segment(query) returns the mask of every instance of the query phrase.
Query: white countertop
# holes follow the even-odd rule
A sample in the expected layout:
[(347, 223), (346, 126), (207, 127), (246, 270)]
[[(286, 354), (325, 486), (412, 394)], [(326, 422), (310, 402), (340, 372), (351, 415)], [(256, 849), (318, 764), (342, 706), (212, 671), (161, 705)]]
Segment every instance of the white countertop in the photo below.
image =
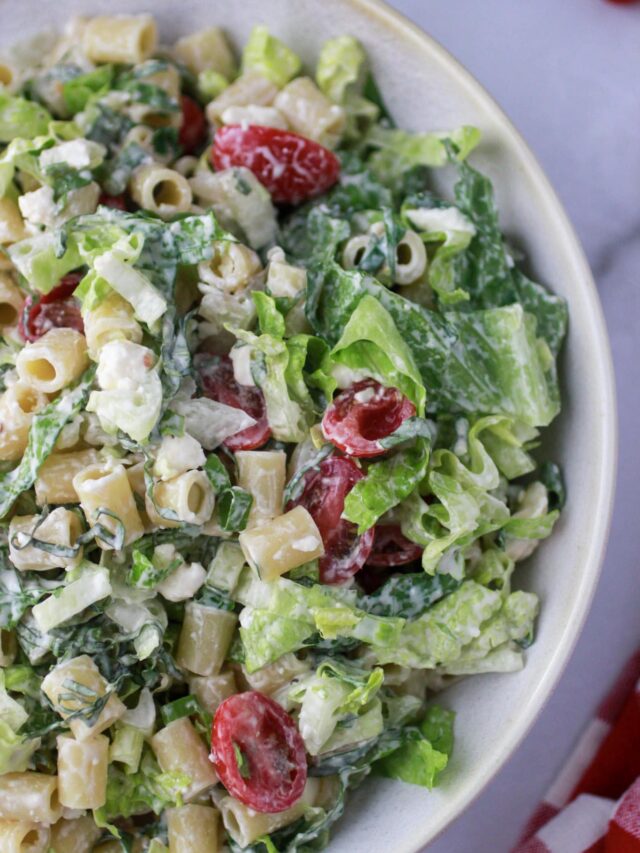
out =
[(452, 52), (493, 95), (529, 142), (560, 196), (584, 246), (596, 278), (610, 332), (617, 377), (620, 429), (620, 457), (617, 500), (606, 562), (591, 613), (574, 654), (552, 698), (516, 754), (464, 815), (428, 848), (428, 853), (506, 853), (626, 659), (640, 644), (640, 320), (640, 3), (627, 7), (596, 0), (391, 0), (391, 4), (413, 19)]

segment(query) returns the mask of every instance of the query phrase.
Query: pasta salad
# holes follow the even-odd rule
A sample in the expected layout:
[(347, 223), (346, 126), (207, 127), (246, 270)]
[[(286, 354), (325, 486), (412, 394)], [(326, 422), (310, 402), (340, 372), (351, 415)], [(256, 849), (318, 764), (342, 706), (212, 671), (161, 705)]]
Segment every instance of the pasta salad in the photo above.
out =
[(501, 232), (491, 182), (466, 162), (481, 138), (475, 127), (412, 134), (394, 126), (357, 39), (343, 34), (322, 45), (315, 69), (264, 27), (256, 25), (238, 57), (221, 29), (212, 26), (161, 47), (151, 15), (77, 19), (62, 37), (50, 35), (8, 53), (0, 66), (0, 526), (0, 850), (13, 853), (310, 851), (324, 848), (349, 790), (371, 774), (433, 788), (453, 749), (453, 712), (434, 695), (463, 675), (519, 671), (535, 632), (538, 597), (514, 587), (514, 569), (551, 533), (565, 499), (560, 468), (531, 454), (560, 408), (556, 361), (568, 323), (565, 302), (525, 275)]

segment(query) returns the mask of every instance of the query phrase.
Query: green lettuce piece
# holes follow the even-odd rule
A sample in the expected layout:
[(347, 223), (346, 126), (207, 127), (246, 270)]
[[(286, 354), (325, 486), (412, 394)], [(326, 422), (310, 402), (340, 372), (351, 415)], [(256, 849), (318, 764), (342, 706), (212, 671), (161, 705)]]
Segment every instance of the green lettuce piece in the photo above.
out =
[(240, 614), (240, 634), (244, 651), (244, 665), (249, 673), (256, 671), (279, 658), (286, 653), (295, 651), (303, 647), (306, 640), (317, 631), (313, 622), (298, 620), (275, 615), (269, 610), (245, 607)]
[(62, 95), (70, 114), (73, 115), (85, 109), (90, 99), (99, 97), (109, 91), (113, 78), (114, 70), (112, 65), (103, 65), (91, 71), (81, 74), (66, 81), (62, 85)]
[(442, 315), (424, 308), (387, 289), (370, 277), (354, 271), (346, 271), (331, 261), (320, 261), (309, 270), (306, 308), (308, 318), (316, 333), (336, 344), (360, 300), (367, 294), (374, 296), (390, 314), (400, 334), (411, 350), (425, 387), (429, 389), (428, 410), (442, 413), (500, 414), (510, 416), (530, 426), (547, 426), (559, 411), (559, 390), (546, 345), (535, 336), (535, 317), (525, 313), (519, 304), (468, 313), (452, 312)]
[(522, 652), (514, 645), (526, 646), (533, 635), (534, 625), (539, 609), (539, 602), (537, 596), (531, 593), (516, 591), (505, 598), (499, 611), (483, 625), (479, 635), (464, 647), (460, 655), (453, 661), (445, 664), (444, 670), (453, 676), (495, 671), (511, 671), (522, 668)]
[(348, 93), (360, 92), (364, 83), (364, 74), (366, 62), (366, 55), (360, 43), (350, 35), (342, 35), (325, 42), (321, 49), (316, 70), (316, 81), (319, 87), (328, 98), (336, 103), (341, 104), (345, 103)]
[(453, 748), (453, 731), (454, 713), (434, 705), (427, 712), (417, 730), (409, 730), (409, 735), (401, 747), (377, 762), (375, 769), (381, 775), (419, 785), (431, 789), (436, 785), (438, 776), (446, 767)]
[(358, 603), (361, 609), (378, 616), (392, 616), (411, 619), (421, 615), (438, 601), (459, 588), (461, 581), (449, 574), (440, 574), (430, 575), (423, 573), (398, 575), (389, 578), (378, 590), (368, 595), (361, 596)]
[(471, 580), (463, 582), (458, 590), (439, 601), (420, 617), (406, 623), (395, 646), (375, 648), (376, 658), (381, 664), (393, 663), (414, 668), (433, 668), (437, 666), (453, 664), (461, 655), (464, 648), (480, 635), (483, 625), (502, 608), (503, 600), (500, 593), (486, 588)]
[(413, 447), (398, 451), (385, 460), (370, 465), (364, 478), (355, 484), (345, 499), (343, 517), (357, 525), (359, 534), (363, 533), (374, 525), (382, 515), (399, 504), (415, 490), (426, 475), (430, 445), (426, 439), (418, 439)]
[(218, 513), (220, 524), (223, 530), (236, 532), (245, 529), (253, 499), (250, 493), (238, 486), (232, 486), (228, 471), (220, 460), (214, 453), (207, 458), (204, 469), (217, 496)]
[(147, 749), (142, 758), (139, 769), (136, 773), (127, 773), (110, 763), (108, 772), (106, 804), (93, 813), (101, 825), (116, 818), (125, 818), (150, 811), (159, 814), (166, 808), (181, 804), (181, 796), (190, 783), (189, 777), (181, 771), (169, 772), (162, 772), (153, 754)]
[(51, 452), (64, 426), (84, 408), (88, 398), (95, 373), (95, 366), (88, 368), (73, 388), (63, 393), (43, 409), (34, 415), (29, 432), (28, 444), (22, 459), (16, 468), (0, 476), (0, 518), (5, 516), (21, 493), (31, 488), (37, 477), (40, 468)]
[(247, 567), (243, 571), (232, 597), (244, 606), (240, 618), (240, 635), (252, 669), (257, 669), (285, 654), (303, 647), (308, 639), (318, 631), (323, 639), (349, 638), (374, 646), (382, 646), (397, 643), (405, 620), (400, 618), (379, 616), (367, 613), (356, 606), (356, 592), (351, 590), (336, 590), (315, 583), (308, 587), (282, 577), (269, 583), (261, 581), (253, 570)]
[(298, 74), (302, 66), (301, 59), (293, 51), (277, 38), (269, 33), (267, 27), (259, 25), (254, 27), (244, 48), (242, 56), (242, 72), (253, 70), (258, 72), (281, 88)]
[(212, 69), (205, 69), (198, 74), (197, 81), (198, 92), (203, 101), (209, 102), (220, 95), (229, 85), (229, 82), (223, 74)]
[(463, 161), (480, 142), (481, 134), (477, 128), (465, 126), (450, 132), (412, 133), (398, 129), (376, 125), (371, 128), (366, 138), (367, 145), (374, 149), (368, 164), (378, 179), (392, 188), (398, 186), (407, 171), (418, 166), (437, 168), (444, 166), (448, 162), (452, 143), (456, 159)]
[(252, 376), (264, 395), (268, 422), (275, 439), (287, 442), (302, 442), (309, 426), (302, 408), (291, 396), (287, 383), (287, 370), (289, 363), (289, 354), (285, 341), (268, 334), (257, 335), (240, 329), (232, 329), (237, 338), (253, 346), (256, 351), (262, 355), (262, 360), (252, 359)]
[(410, 349), (400, 333), (391, 315), (376, 298), (367, 294), (362, 297), (345, 326), (341, 336), (331, 352), (331, 358), (337, 364), (356, 371), (365, 372), (385, 385), (397, 388), (415, 404), (418, 415), (424, 414), (426, 393), (422, 378)]
[[(376, 668), (371, 671), (363, 670), (355, 665), (327, 660), (321, 663), (315, 673), (294, 686), (289, 692), (289, 698), (300, 705), (298, 721), (300, 731), (307, 749), (313, 756), (328, 750), (328, 742), (341, 721), (348, 720), (370, 706), (374, 697), (381, 687), (384, 679), (384, 674), (382, 668)], [(357, 728), (353, 727), (351, 734), (357, 736)], [(352, 742), (347, 737), (346, 743)]]
[(20, 97), (13, 97), (5, 93), (0, 93), (0, 142), (7, 143), (19, 137), (32, 138), (46, 133), (53, 116), (41, 105), (33, 101), (29, 101)]
[(475, 227), (457, 208), (444, 206), (414, 207), (408, 206), (403, 211), (404, 215), (414, 229), (418, 231), (423, 241), (436, 245), (429, 263), (429, 285), (438, 295), (442, 305), (451, 305), (469, 299), (469, 294), (457, 285), (454, 263), (454, 258), (467, 248), (476, 232)]
[(474, 225), (476, 234), (468, 249), (456, 258), (455, 280), (458, 287), (470, 294), (473, 307), (482, 308), (510, 305), (517, 302), (523, 306), (524, 310), (536, 318), (538, 335), (546, 341), (552, 353), (556, 356), (566, 333), (568, 314), (565, 300), (551, 293), (540, 285), (530, 280), (516, 268), (507, 253), (499, 225), (499, 218), (491, 181), (465, 163), (459, 163), (459, 178), (455, 191), (458, 208)]
[(22, 772), (26, 770), (33, 754), (40, 745), (40, 740), (36, 738), (31, 739), (16, 733), (6, 721), (0, 717), (0, 776), (6, 773), (15, 772)]
[(411, 740), (390, 755), (381, 760), (376, 766), (376, 771), (384, 776), (431, 789), (436, 785), (438, 775), (447, 767), (448, 757), (434, 748), (428, 739), (421, 739)]
[[(81, 265), (82, 260), (75, 246), (71, 245), (62, 246), (57, 243), (55, 234), (49, 232), (43, 232), (27, 238), (11, 245), (8, 250), (10, 259), (19, 271), (33, 288), (43, 293), (48, 293), (59, 281), (66, 274)], [(62, 254), (57, 254), (62, 247)]]

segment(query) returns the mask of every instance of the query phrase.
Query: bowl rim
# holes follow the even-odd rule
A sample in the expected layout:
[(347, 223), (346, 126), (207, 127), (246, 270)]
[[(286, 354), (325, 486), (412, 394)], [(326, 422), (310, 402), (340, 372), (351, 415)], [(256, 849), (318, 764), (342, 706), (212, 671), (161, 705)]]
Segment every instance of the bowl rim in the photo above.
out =
[(551, 650), (547, 666), (517, 718), (505, 734), (499, 750), (455, 795), (455, 803), (440, 816), (430, 818), (412, 845), (395, 848), (394, 853), (416, 853), (442, 833), (481, 794), (518, 748), (549, 700), (569, 661), (584, 627), (600, 579), (613, 513), (618, 454), (618, 425), (615, 377), (608, 333), (598, 292), (582, 246), (556, 192), (526, 141), (497, 102), (463, 64), (435, 39), (405, 15), (382, 0), (345, 0), (361, 14), (375, 18), (399, 39), (409, 40), (417, 47), (436, 59), (456, 83), (478, 100), (499, 126), (507, 141), (517, 152), (525, 171), (531, 175), (542, 199), (553, 216), (555, 226), (578, 274), (579, 290), (589, 309), (591, 343), (595, 350), (593, 359), (599, 366), (599, 386), (603, 393), (600, 410), (600, 486), (590, 528), (589, 546), (583, 561), (583, 581), (577, 589), (572, 616), (555, 648)]

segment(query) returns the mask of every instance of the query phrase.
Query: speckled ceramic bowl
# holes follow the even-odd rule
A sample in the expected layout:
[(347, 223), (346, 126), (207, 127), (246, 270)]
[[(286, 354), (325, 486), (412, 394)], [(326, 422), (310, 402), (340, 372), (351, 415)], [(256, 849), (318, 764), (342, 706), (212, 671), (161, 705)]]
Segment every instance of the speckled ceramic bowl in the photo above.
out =
[(571, 330), (561, 360), (564, 403), (561, 417), (546, 438), (565, 470), (570, 501), (553, 535), (518, 573), (518, 584), (537, 592), (543, 601), (536, 642), (528, 652), (525, 670), (515, 675), (476, 676), (458, 684), (447, 693), (445, 702), (458, 712), (455, 756), (436, 792), (385, 780), (370, 780), (352, 798), (330, 844), (333, 853), (409, 853), (420, 849), (461, 813), (515, 750), (554, 687), (577, 639), (596, 585), (608, 529), (614, 483), (616, 436), (614, 385), (609, 348), (599, 301), (585, 258), (558, 199), (525, 143), (486, 92), (453, 58), (425, 34), (378, 0), (231, 0), (215, 3), (204, 0), (55, 0), (0, 0), (2, 42), (8, 44), (50, 28), (61, 28), (70, 15), (144, 11), (155, 13), (167, 41), (205, 25), (220, 24), (241, 44), (255, 23), (265, 23), (311, 63), (323, 39), (346, 32), (358, 36), (367, 48), (380, 87), (399, 125), (415, 130), (446, 129), (465, 123), (481, 127), (485, 139), (472, 161), (491, 176), (497, 188), (503, 225), (511, 241), (526, 252), (534, 275), (569, 300)]

